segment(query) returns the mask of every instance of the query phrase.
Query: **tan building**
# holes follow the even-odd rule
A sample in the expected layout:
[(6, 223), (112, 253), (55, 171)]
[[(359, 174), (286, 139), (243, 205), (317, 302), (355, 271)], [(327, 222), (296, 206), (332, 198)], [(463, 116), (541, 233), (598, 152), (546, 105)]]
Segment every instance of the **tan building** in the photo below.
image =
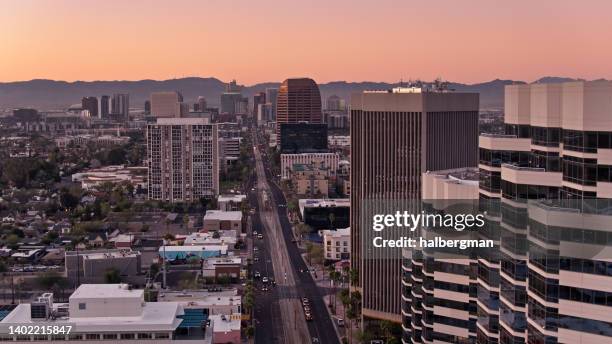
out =
[(314, 167), (310, 165), (297, 164), (293, 166), (293, 170), (291, 176), (291, 180), (295, 192), (299, 195), (328, 197), (329, 193), (329, 170), (324, 168), (323, 169)]
[(179, 92), (173, 91), (169, 91), (167, 92), (155, 92), (151, 93), (151, 115), (158, 118), (177, 118), (182, 116), (183, 106), (182, 108), (183, 101), (183, 97)]
[[(371, 227), (371, 219), (368, 214), (362, 213), (366, 200), (380, 200), (372, 206), (386, 207), (387, 202), (404, 202), (413, 208), (405, 210), (418, 211), (421, 197), (421, 173), (428, 171), (475, 166), (477, 162), (477, 148), (479, 95), (474, 93), (460, 93), (437, 89), (409, 88), (398, 88), (390, 90), (354, 93), (351, 98), (351, 167), (350, 171), (351, 191), (350, 227), (351, 231), (351, 267), (358, 271), (359, 279), (357, 287), (361, 288), (362, 300), (362, 313), (365, 318), (384, 319), (400, 323), (402, 319), (401, 307), (410, 300), (402, 300), (402, 250), (367, 250), (362, 253), (362, 247), (370, 247), (374, 234)], [(390, 213), (396, 210), (388, 209)]]
[(204, 229), (208, 231), (233, 230), (237, 233), (241, 233), (243, 228), (243, 215), (241, 211), (232, 211), (212, 210), (208, 210), (204, 216), (203, 221)]

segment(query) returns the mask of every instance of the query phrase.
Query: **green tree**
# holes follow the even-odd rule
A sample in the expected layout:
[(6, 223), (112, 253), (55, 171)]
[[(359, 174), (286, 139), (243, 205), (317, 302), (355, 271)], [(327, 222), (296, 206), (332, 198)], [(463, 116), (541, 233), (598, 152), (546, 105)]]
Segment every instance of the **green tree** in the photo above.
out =
[(20, 241), (19, 237), (15, 234), (11, 234), (9, 235), (8, 235), (5, 241), (7, 246), (12, 249), (16, 249), (19, 245), (18, 245)]
[(108, 164), (113, 165), (120, 165), (125, 163), (126, 161), (126, 152), (124, 148), (120, 147), (117, 147), (113, 148), (108, 152), (107, 159)]
[(105, 271), (104, 280), (105, 278), (105, 283), (109, 284), (120, 283), (121, 283), (121, 278), (119, 270), (115, 268), (110, 268)]
[(253, 337), (255, 333), (255, 329), (254, 326), (250, 325), (245, 330), (245, 334), (248, 339), (254, 338)]

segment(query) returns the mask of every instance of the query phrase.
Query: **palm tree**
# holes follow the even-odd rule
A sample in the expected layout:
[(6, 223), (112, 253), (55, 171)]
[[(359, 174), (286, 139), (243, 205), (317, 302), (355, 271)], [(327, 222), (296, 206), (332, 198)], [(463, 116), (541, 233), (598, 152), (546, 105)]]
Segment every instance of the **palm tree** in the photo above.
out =
[(330, 224), (330, 229), (333, 230), (334, 228), (335, 214), (332, 212), (330, 212), (328, 217)]
[(390, 321), (386, 320), (384, 320), (380, 322), (380, 329), (382, 333), (384, 338), (385, 338), (385, 342), (388, 342), (391, 336), (391, 330), (393, 325)]
[(335, 297), (337, 282), (339, 282), (341, 278), (341, 276), (340, 272), (334, 270), (330, 273), (330, 277), (332, 281), (333, 285), (334, 305), (334, 312), (335, 314), (336, 306), (336, 297)]
[[(343, 305), (343, 317), (346, 322), (347, 318), (347, 308), (349, 307), (351, 299), (350, 298), (350, 293), (348, 289), (345, 289), (341, 290), (340, 295), (341, 302)], [(351, 324), (349, 321), (349, 344), (350, 342)]]

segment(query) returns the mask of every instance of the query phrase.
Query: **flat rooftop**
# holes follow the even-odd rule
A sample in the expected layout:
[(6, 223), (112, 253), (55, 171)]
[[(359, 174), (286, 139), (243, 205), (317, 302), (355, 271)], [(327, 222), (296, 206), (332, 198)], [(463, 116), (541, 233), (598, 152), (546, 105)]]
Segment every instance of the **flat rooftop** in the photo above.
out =
[(208, 210), (204, 216), (204, 220), (209, 220), (232, 221), (240, 221), (242, 218), (242, 212), (240, 211), (232, 211), (212, 210)]
[(140, 253), (135, 251), (126, 251), (116, 252), (118, 251), (112, 252), (107, 252), (85, 253), (79, 255), (85, 259), (102, 259), (121, 258), (136, 257), (141, 254)]
[[(176, 302), (146, 302), (143, 307), (141, 315), (135, 316), (88, 317), (62, 317), (55, 320), (48, 320), (55, 325), (67, 324), (74, 325), (73, 331), (76, 333), (107, 332), (118, 333), (116, 332), (161, 331), (173, 331), (178, 327), (182, 320), (176, 317), (184, 314), (182, 306)], [(21, 325), (35, 323), (40, 321), (31, 319), (30, 304), (20, 304), (0, 322), (0, 329), (6, 328), (7, 326), (17, 324)], [(54, 304), (54, 310), (61, 306), (66, 306), (66, 304)]]
[(73, 293), (69, 299), (78, 298), (128, 298), (143, 297), (145, 291), (141, 289), (132, 289), (126, 284), (81, 284)]
[(170, 292), (163, 292), (158, 295), (159, 302), (178, 302), (182, 304), (184, 308), (205, 306), (203, 307), (218, 306), (232, 306), (241, 304), (241, 297), (238, 295), (236, 290), (233, 290), (225, 292), (218, 292), (192, 291)]
[(246, 199), (246, 195), (240, 194), (236, 194), (234, 195), (222, 195), (218, 196), (218, 202), (227, 202), (231, 201), (236, 202), (241, 202)]
[(310, 207), (350, 207), (350, 199), (346, 198), (347, 199), (299, 199), (299, 206)]
[(222, 315), (210, 315), (209, 318), (212, 322), (213, 332), (221, 332), (240, 331), (241, 323), (240, 319), (233, 318), (229, 316), (225, 316), (225, 321), (222, 317)]
[(157, 118), (157, 124), (160, 125), (203, 125), (210, 124), (210, 123), (208, 118), (201, 117), (203, 118)]

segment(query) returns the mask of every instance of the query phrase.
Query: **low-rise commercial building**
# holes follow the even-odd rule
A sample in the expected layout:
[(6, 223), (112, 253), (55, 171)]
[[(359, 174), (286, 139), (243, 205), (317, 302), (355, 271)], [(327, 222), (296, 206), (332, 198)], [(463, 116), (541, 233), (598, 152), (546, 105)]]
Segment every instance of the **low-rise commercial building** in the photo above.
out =
[[(0, 326), (7, 331), (0, 331), (0, 340), (15, 341), (97, 341), (102, 340), (118, 342), (124, 340), (168, 341), (175, 338), (175, 332), (182, 321), (181, 316), (185, 314), (179, 302), (145, 302), (144, 295), (144, 290), (133, 289), (126, 284), (82, 284), (70, 297), (68, 303), (53, 303), (53, 294), (49, 293), (44, 295), (34, 302), (20, 304), (0, 321)], [(41, 322), (58, 328), (71, 326), (69, 333), (57, 334), (38, 334), (34, 335), (20, 334), (7, 335), (9, 326), (41, 324)]]
[(65, 251), (65, 266), (66, 276), (71, 284), (77, 286), (82, 283), (105, 283), (105, 273), (111, 270), (116, 270), (121, 277), (122, 281), (136, 285), (143, 285), (145, 277), (142, 273), (141, 266), (141, 255), (139, 251), (125, 250), (116, 250)]
[(202, 267), (202, 276), (205, 278), (211, 278), (216, 281), (220, 278), (227, 278), (231, 281), (237, 281), (241, 276), (242, 262), (241, 258), (237, 257), (232, 258), (228, 257), (226, 258), (210, 258), (204, 261)]
[(205, 215), (203, 219), (204, 230), (210, 231), (231, 230), (236, 230), (239, 234), (243, 229), (243, 215), (241, 211), (232, 211), (212, 210), (208, 210)]
[(242, 205), (246, 200), (246, 195), (238, 194), (232, 195), (220, 195), (217, 200), (219, 210), (226, 211), (241, 211)]
[(215, 245), (205, 246), (201, 245), (183, 246), (169, 246), (165, 245), (158, 248), (158, 253), (161, 258), (169, 261), (186, 260), (192, 257), (201, 259), (205, 259), (223, 256), (227, 255), (228, 249), (228, 245)]
[(350, 259), (350, 228), (341, 228), (343, 229), (331, 230), (324, 230), (320, 232), (323, 238), (324, 258), (327, 260), (335, 261), (340, 260), (346, 260)]
[(348, 199), (300, 199), (298, 203), (300, 214), (304, 223), (316, 230), (327, 229), (345, 228), (349, 226), (350, 200)]

